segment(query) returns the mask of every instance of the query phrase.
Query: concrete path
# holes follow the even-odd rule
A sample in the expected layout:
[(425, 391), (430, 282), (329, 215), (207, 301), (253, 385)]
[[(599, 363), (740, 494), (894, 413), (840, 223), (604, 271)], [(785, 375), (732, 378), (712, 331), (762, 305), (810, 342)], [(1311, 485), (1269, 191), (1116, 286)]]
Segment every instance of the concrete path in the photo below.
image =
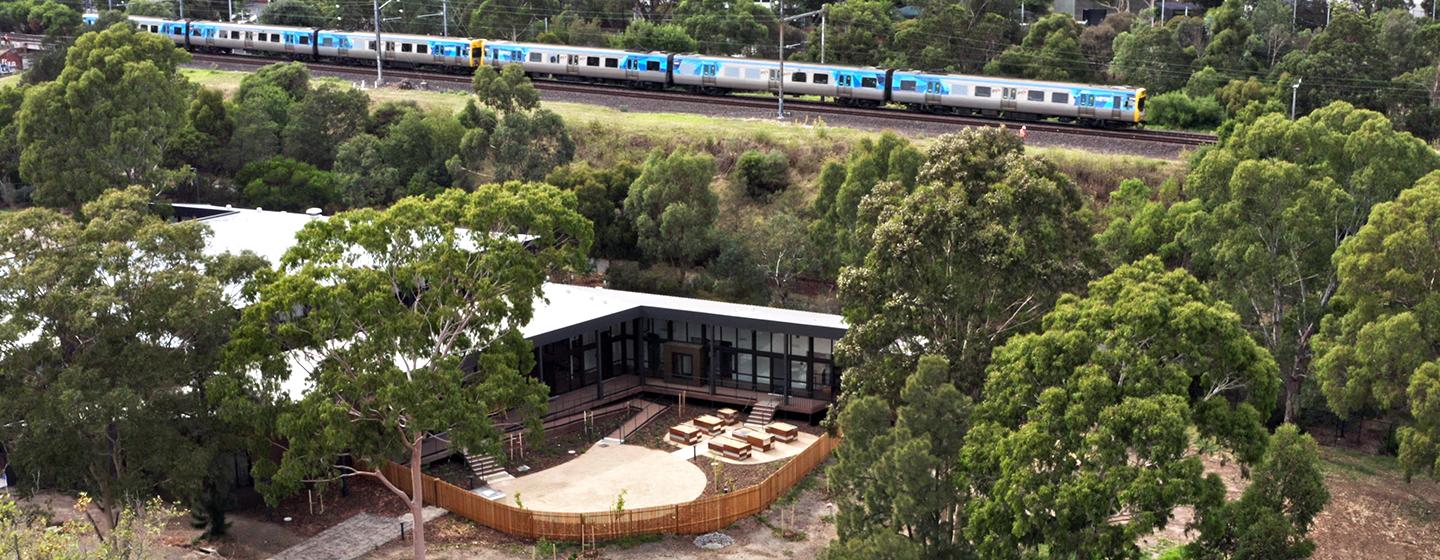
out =
[[(272, 557), (271, 560), (354, 560), (400, 537), (402, 522), (408, 533), (411, 526), (411, 517), (409, 513), (393, 518), (363, 513), (354, 516), (324, 531), (319, 534)], [(424, 521), (428, 522), (449, 512), (441, 508), (426, 507), (422, 514)]]

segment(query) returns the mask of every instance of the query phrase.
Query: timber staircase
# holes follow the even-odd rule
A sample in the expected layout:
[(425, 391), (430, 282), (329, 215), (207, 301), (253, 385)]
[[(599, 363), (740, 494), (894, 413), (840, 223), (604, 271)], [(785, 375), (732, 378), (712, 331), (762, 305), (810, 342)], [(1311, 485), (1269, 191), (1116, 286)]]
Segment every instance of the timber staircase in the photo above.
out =
[(478, 481), (486, 484), (497, 481), (513, 478), (493, 456), (486, 454), (466, 454), (465, 459), (468, 466)]
[(760, 427), (769, 424), (773, 418), (776, 409), (781, 404), (779, 398), (772, 396), (766, 396), (757, 401), (753, 406), (744, 424)]

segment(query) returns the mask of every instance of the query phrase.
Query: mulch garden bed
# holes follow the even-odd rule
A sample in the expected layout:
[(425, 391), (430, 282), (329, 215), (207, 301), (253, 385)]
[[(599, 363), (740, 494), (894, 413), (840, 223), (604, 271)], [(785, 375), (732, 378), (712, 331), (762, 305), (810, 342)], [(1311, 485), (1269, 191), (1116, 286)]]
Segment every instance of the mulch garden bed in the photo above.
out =
[[(380, 516), (397, 516), (409, 511), (404, 502), (381, 483), (369, 477), (357, 476), (348, 478), (349, 496), (342, 496), (341, 483), (337, 481), (326, 485), (323, 491), (317, 488), (311, 492), (303, 490), (282, 500), (277, 508), (268, 511), (263, 504), (244, 511), (256, 517), (280, 523), (293, 532), (302, 536), (309, 537), (359, 513), (367, 513)], [(292, 521), (288, 523), (283, 522), (285, 517), (291, 517)]]

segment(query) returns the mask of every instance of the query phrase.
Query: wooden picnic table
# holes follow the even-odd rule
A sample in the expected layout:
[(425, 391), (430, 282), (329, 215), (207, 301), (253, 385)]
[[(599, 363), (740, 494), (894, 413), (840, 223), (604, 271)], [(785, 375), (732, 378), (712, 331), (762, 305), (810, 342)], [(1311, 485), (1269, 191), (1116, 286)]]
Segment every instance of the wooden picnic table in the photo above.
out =
[(730, 408), (722, 408), (717, 411), (717, 415), (728, 425), (734, 424), (738, 422), (738, 411)]
[(724, 424), (723, 420), (714, 416), (706, 414), (698, 417), (694, 419), (694, 424), (708, 434), (713, 434), (719, 431)]
[(793, 441), (798, 438), (798, 428), (787, 423), (779, 422), (768, 424), (765, 428), (766, 432), (775, 436), (777, 440), (787, 442)]
[(701, 430), (691, 425), (683, 424), (669, 427), (669, 437), (673, 440), (683, 444), (691, 444), (698, 443), (701, 435)]
[(734, 431), (733, 436), (742, 440), (759, 450), (766, 451), (772, 448), (776, 437), (771, 434), (761, 431), (746, 428)]
[(732, 459), (741, 460), (749, 457), (751, 452), (751, 448), (750, 444), (730, 438), (730, 437), (721, 436), (711, 439), (707, 444), (710, 450)]

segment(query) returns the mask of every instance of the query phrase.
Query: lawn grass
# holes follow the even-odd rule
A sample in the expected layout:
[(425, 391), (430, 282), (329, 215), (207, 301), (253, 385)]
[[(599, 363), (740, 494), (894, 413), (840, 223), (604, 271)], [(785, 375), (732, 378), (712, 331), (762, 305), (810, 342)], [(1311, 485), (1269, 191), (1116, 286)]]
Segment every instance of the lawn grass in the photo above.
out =
[(0, 87), (17, 86), (20, 84), (20, 75), (18, 73), (3, 77), (0, 77)]

